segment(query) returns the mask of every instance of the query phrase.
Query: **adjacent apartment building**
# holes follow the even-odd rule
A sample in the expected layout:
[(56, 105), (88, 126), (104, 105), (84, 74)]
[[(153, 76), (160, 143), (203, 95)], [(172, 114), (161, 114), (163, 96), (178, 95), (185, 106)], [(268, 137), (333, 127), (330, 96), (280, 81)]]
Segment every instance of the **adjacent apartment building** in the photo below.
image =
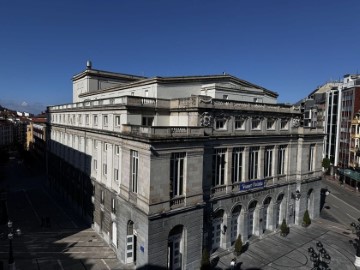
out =
[(276, 230), (283, 219), (289, 224), (301, 224), (304, 212), (308, 210), (312, 218), (316, 218), (320, 212), (321, 166), (324, 133), (321, 129), (300, 127), (301, 112), (298, 107), (277, 103), (277, 93), (227, 74), (207, 76), (157, 77), (153, 78), (95, 70), (89, 62), (85, 71), (73, 76), (73, 103), (48, 107), (48, 120), (47, 135), (49, 183), (73, 203), (82, 215), (92, 222), (93, 228), (112, 246), (121, 262), (128, 267), (146, 269), (155, 266), (171, 269), (199, 269), (202, 251), (205, 247), (211, 252), (223, 249), (231, 249), (236, 238), (240, 234), (244, 242)]

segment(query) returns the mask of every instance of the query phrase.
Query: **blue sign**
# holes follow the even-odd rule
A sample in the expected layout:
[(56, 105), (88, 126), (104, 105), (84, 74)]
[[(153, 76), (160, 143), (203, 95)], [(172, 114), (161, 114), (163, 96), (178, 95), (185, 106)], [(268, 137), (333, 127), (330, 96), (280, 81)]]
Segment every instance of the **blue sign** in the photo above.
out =
[(263, 180), (256, 180), (252, 181), (244, 182), (240, 183), (240, 191), (248, 190), (256, 188), (263, 188), (265, 185), (265, 181)]

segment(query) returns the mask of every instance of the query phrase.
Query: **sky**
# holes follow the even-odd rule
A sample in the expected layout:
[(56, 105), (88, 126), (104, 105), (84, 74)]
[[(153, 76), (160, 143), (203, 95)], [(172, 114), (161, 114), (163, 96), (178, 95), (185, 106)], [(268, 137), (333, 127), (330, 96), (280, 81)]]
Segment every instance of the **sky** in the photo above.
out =
[(47, 106), (72, 102), (72, 76), (84, 70), (87, 60), (91, 60), (94, 69), (151, 77), (161, 76), (211, 75), (227, 73), (279, 93), (278, 102), (294, 103), (305, 97), (319, 86), (327, 82), (342, 79), (345, 74), (355, 74), (359, 72), (360, 44), (360, 0), (304, 0), (300, 1), (284, 0), (106, 0), (50, 1), (46, 0), (0, 0), (0, 105), (16, 110), (38, 113)]

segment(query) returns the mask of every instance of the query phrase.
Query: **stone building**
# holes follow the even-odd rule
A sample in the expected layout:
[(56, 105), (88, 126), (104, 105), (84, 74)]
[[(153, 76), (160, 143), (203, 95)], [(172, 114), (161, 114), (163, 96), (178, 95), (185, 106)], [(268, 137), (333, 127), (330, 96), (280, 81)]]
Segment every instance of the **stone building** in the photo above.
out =
[(112, 246), (121, 262), (132, 268), (150, 268), (156, 266), (171, 269), (199, 269), (202, 250), (206, 247), (211, 253), (223, 249), (231, 249), (237, 236), (241, 234), (243, 241), (261, 236), (276, 229), (284, 218), (288, 224), (301, 224), (304, 212), (308, 209), (312, 218), (316, 218), (320, 212), (321, 167), (323, 140), (323, 131), (315, 128), (307, 129), (299, 125), (301, 116), (299, 108), (289, 105), (277, 104), (277, 93), (230, 75), (170, 77), (158, 77), (150, 78), (96, 70), (88, 63), (87, 69), (73, 77), (73, 103), (48, 107), (48, 163), (49, 183), (71, 201), (81, 214), (91, 222), (94, 229)]

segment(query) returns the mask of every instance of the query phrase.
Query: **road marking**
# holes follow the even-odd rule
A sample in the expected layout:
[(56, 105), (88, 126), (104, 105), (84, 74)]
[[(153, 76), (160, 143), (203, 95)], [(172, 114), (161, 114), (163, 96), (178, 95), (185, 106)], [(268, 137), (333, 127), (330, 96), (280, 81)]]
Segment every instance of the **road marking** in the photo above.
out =
[(356, 211), (360, 213), (360, 211), (356, 208), (347, 203), (336, 196), (330, 193), (330, 196), (332, 196), (345, 204), (349, 207)]
[(345, 214), (348, 216), (352, 219), (356, 221), (359, 221), (351, 215), (347, 213)]
[(64, 270), (64, 269), (60, 260), (58, 259), (57, 261), (61, 269)]
[(107, 264), (104, 259), (101, 259), (101, 260), (107, 268), (108, 270), (112, 270), (111, 269)]
[(37, 218), (40, 224), (41, 220), (31, 201), (25, 189), (23, 189), (23, 191), (25, 194), (25, 196), (29, 203)]

